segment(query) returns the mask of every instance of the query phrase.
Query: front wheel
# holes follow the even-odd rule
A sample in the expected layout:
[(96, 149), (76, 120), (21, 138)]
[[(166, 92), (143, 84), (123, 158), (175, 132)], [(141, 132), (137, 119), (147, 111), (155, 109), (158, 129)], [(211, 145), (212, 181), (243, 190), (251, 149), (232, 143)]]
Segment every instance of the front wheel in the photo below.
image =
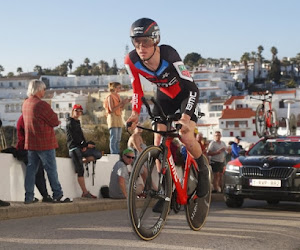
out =
[(203, 198), (198, 198), (196, 194), (196, 190), (198, 181), (198, 172), (196, 171), (194, 166), (192, 165), (189, 172), (188, 183), (187, 182), (188, 188), (188, 192), (187, 190), (189, 197), (188, 202), (185, 206), (187, 222), (192, 230), (197, 231), (201, 229), (205, 223), (208, 214), (211, 201), (211, 172), (209, 164), (207, 159), (204, 155), (205, 166), (208, 168), (209, 176), (208, 174), (209, 179), (208, 188), (209, 191), (206, 196), (202, 197)]
[(154, 146), (150, 146), (143, 151), (138, 158), (135, 163), (130, 177), (128, 199), (128, 210), (130, 222), (135, 233), (143, 240), (151, 240), (158, 236), (162, 229), (169, 211), (172, 192), (172, 182), (169, 167), (163, 168), (162, 173), (158, 173), (157, 164), (162, 165), (162, 155), (163, 153), (161, 148)]

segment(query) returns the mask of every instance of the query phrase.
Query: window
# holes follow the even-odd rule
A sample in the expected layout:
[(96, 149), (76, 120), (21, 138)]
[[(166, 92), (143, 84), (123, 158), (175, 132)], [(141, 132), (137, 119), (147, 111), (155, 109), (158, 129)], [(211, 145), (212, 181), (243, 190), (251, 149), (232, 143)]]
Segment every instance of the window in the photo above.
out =
[(246, 121), (239, 121), (239, 127), (242, 128), (247, 128), (248, 126), (248, 122)]
[(72, 108), (72, 103), (69, 103), (68, 106), (70, 108)]
[(22, 83), (20, 82), (18, 82), (18, 86), (21, 87), (22, 85)]
[(280, 101), (279, 102), (279, 108), (285, 108), (284, 101), (282, 100)]
[(209, 117), (215, 117), (215, 113), (211, 113), (210, 112)]
[(252, 123), (255, 124), (256, 120), (254, 119), (253, 118)]
[(64, 118), (64, 114), (63, 113), (59, 113), (59, 118), (61, 118), (59, 119)]
[(238, 104), (237, 103), (236, 108), (239, 109), (243, 108), (243, 105), (242, 104)]
[(234, 135), (234, 133), (232, 132), (230, 132), (230, 136), (233, 137)]
[(9, 112), (9, 105), (7, 103), (5, 106), (5, 111), (6, 113)]
[(234, 121), (227, 121), (226, 124), (226, 128), (234, 128)]
[(55, 104), (55, 106), (58, 110), (59, 107), (59, 104)]
[(256, 136), (256, 131), (253, 131), (253, 136)]
[(245, 131), (241, 131), (241, 137), (245, 137), (246, 136), (246, 132)]
[(9, 87), (13, 87), (13, 82), (9, 82)]
[(66, 119), (70, 117), (70, 113), (65, 113), (65, 117)]

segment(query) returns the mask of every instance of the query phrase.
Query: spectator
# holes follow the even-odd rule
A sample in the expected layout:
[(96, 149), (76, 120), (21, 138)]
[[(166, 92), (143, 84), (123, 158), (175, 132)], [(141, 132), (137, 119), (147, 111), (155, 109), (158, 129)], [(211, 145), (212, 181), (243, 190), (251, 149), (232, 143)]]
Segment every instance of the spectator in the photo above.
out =
[(203, 139), (204, 141), (203, 134), (200, 132), (199, 131), (196, 135), (196, 139), (200, 145), (200, 146), (202, 150), (202, 152), (205, 156), (206, 154), (206, 149)]
[(242, 139), (238, 136), (237, 135), (234, 139), (234, 142), (231, 143), (231, 153), (232, 157), (231, 158), (232, 160), (237, 158), (239, 157), (239, 153), (241, 149), (241, 146), (239, 144), (241, 140)]
[(5, 201), (0, 200), (0, 206), (10, 206), (10, 203)]
[(131, 100), (127, 98), (123, 100), (121, 100), (120, 96), (118, 93), (121, 89), (121, 84), (118, 82), (110, 82), (109, 85), (110, 95), (108, 95), (105, 101), (104, 106), (106, 110), (108, 127), (110, 135), (110, 153), (113, 154), (119, 154), (120, 152), (120, 143), (121, 139), (123, 122), (122, 119), (122, 110), (125, 104), (126, 104)]
[(78, 178), (77, 177), (78, 183), (82, 191), (82, 197), (87, 198), (97, 198), (96, 196), (91, 194), (87, 189), (85, 184), (84, 175), (83, 158), (89, 158), (93, 160), (100, 159), (102, 156), (101, 152), (96, 149), (94, 143), (90, 142), (86, 142), (85, 138), (82, 131), (79, 118), (82, 114), (83, 110), (82, 106), (78, 104), (75, 104), (72, 109), (72, 114), (67, 120), (67, 124), (66, 128), (67, 132), (67, 143), (70, 157), (72, 158)]
[(127, 198), (128, 194), (129, 174), (127, 166), (128, 165), (132, 164), (132, 163), (134, 159), (134, 152), (132, 149), (128, 148), (122, 152), (120, 160), (116, 162), (112, 170), (110, 178), (109, 189), (109, 194), (110, 198), (120, 199), (124, 199)]
[(56, 113), (51, 108), (49, 104), (41, 99), (45, 94), (46, 87), (45, 83), (39, 80), (31, 80), (29, 83), (27, 93), (28, 99), (23, 103), (22, 111), (24, 120), (25, 136), (25, 142), (24, 149), (28, 150), (28, 164), (26, 168), (25, 187), (25, 204), (36, 202), (34, 198), (34, 188), (35, 178), (39, 162), (41, 161), (44, 169), (46, 170), (53, 193), (53, 202), (71, 202), (71, 199), (64, 196), (58, 177), (55, 150), (58, 146), (54, 131), (54, 128), (60, 124)]
[[(143, 139), (141, 133), (142, 135), (142, 129), (141, 129), (137, 127), (134, 130), (133, 134), (129, 137), (127, 145), (128, 145), (128, 148), (132, 148), (134, 150), (135, 156), (136, 158), (142, 151), (142, 150), (146, 148), (146, 145)], [(139, 123), (138, 125), (140, 125)]]
[[(17, 122), (17, 137), (18, 139), (16, 147), (16, 155), (17, 159), (23, 161), (27, 167), (28, 161), (28, 154), (27, 150), (24, 149), (25, 139), (25, 132), (23, 114), (22, 116), (22, 113)], [(42, 196), (43, 197), (42, 202), (51, 202), (53, 201), (49, 194), (47, 190), (45, 177), (43, 168), (40, 160), (38, 160), (38, 168), (35, 177), (35, 184), (37, 188)]]
[(226, 144), (222, 141), (221, 140), (221, 135), (220, 131), (216, 131), (214, 135), (215, 139), (214, 140), (210, 142), (209, 147), (208, 145), (207, 155), (211, 157), (210, 161), (214, 176), (213, 183), (213, 188), (214, 188), (213, 192), (221, 192), (222, 180), (223, 169), (225, 164), (225, 158)]

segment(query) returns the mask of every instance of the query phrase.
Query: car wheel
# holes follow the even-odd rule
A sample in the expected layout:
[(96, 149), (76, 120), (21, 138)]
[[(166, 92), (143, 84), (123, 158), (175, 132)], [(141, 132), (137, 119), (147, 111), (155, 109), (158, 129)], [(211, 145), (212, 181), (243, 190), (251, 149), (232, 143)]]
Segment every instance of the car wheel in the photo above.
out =
[(267, 200), (267, 203), (270, 205), (275, 205), (279, 204), (279, 200)]
[(244, 201), (244, 199), (242, 198), (226, 195), (224, 197), (226, 205), (231, 208), (238, 208), (242, 206)]

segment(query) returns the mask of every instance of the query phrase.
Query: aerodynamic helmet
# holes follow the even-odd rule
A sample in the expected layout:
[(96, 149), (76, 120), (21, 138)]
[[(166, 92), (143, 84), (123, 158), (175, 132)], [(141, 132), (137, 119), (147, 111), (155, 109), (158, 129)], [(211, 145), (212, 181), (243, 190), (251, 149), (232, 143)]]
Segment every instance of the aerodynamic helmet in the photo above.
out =
[(140, 37), (151, 37), (153, 40), (155, 45), (157, 45), (160, 41), (160, 31), (159, 27), (155, 21), (151, 19), (147, 18), (142, 18), (137, 20), (132, 24), (130, 32), (130, 36), (131, 38)]

